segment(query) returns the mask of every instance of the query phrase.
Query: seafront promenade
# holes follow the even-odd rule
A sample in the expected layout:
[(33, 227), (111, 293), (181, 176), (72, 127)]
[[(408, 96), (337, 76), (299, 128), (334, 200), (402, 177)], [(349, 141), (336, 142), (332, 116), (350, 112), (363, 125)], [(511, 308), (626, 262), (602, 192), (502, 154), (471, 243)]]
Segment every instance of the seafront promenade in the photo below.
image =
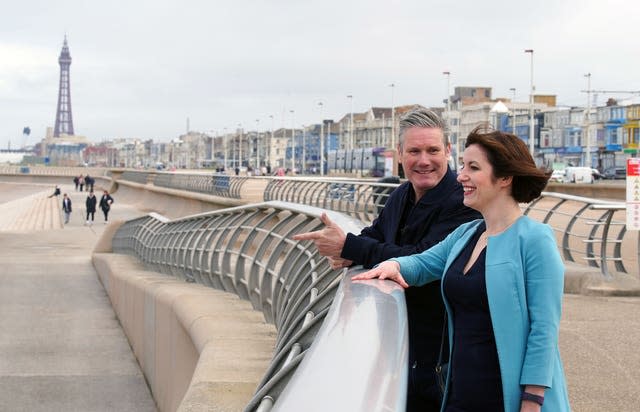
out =
[[(0, 183), (0, 266), (0, 411), (154, 411), (156, 405), (144, 377), (106, 294), (91, 263), (91, 252), (108, 226), (103, 224), (102, 213), (98, 211), (94, 225), (86, 227), (83, 213), (86, 193), (76, 193), (71, 185), (62, 185), (62, 189), (70, 194), (75, 206), (70, 224), (64, 227), (47, 209), (62, 199), (46, 198), (53, 190), (53, 185)], [(637, 352), (637, 343), (640, 338), (640, 297), (592, 296), (565, 294), (560, 343), (572, 406), (575, 411), (636, 411), (640, 402), (637, 386), (640, 381), (640, 356)], [(145, 214), (116, 194), (111, 220), (126, 220)], [(211, 397), (209, 408), (203, 403), (189, 410), (241, 410), (236, 404), (216, 405), (216, 399)], [(221, 362), (228, 371), (236, 367), (232, 362)], [(33, 218), (45, 214), (50, 216), (50, 222)], [(580, 269), (572, 265), (573, 273)]]

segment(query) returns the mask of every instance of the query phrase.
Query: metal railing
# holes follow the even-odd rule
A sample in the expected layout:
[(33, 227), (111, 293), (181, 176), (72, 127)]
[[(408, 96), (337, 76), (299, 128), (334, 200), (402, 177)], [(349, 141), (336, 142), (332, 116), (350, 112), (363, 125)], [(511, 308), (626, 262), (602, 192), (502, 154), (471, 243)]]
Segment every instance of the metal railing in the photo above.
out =
[(304, 204), (343, 213), (358, 219), (366, 223), (372, 222), (382, 209), (391, 192), (399, 185), (391, 183), (379, 183), (367, 181), (336, 179), (320, 179), (289, 178), (285, 179), (271, 179), (264, 192), (264, 201), (276, 200)]
[(183, 174), (159, 173), (155, 175), (154, 185), (169, 188), (192, 191), (223, 197), (240, 199), (244, 183), (251, 178), (247, 177), (237, 177), (220, 174)]
[(548, 192), (543, 192), (542, 196), (527, 205), (523, 205), (524, 213), (542, 222), (549, 224), (557, 234), (559, 247), (565, 262), (574, 262), (598, 268), (606, 279), (611, 279), (611, 265), (616, 272), (637, 274), (640, 260), (639, 248), (640, 244), (640, 235), (637, 240), (633, 239), (634, 235), (626, 230), (626, 205), (621, 202), (609, 202), (601, 200)]
[[(550, 224), (558, 234), (559, 247), (566, 262), (573, 262), (598, 268), (606, 279), (611, 279), (611, 272), (640, 274), (640, 254), (638, 250), (640, 239), (632, 239), (633, 235), (625, 230), (626, 208), (624, 203), (561, 194), (554, 192), (543, 192), (540, 198), (527, 205), (522, 206), (524, 212), (537, 220)], [(388, 196), (399, 184), (344, 179), (279, 177), (228, 177), (230, 190), (239, 198), (243, 184), (249, 179), (268, 179), (263, 196), (265, 201), (276, 200), (313, 206), (346, 214), (370, 225), (383, 208)], [(159, 174), (155, 184), (162, 175), (164, 180), (172, 178), (170, 186), (177, 189), (198, 191), (225, 196), (227, 192), (217, 192), (212, 188), (212, 175), (183, 175)]]
[(86, 175), (88, 174), (95, 177), (106, 176), (108, 170), (104, 168), (84, 167), (40, 166), (41, 165), (31, 166), (6, 165), (4, 166), (0, 166), (0, 174), (14, 174), (18, 175), (23, 174), (50, 176), (73, 176)]
[[(134, 255), (153, 270), (230, 292), (250, 301), (278, 331), (274, 356), (253, 398), (246, 407), (245, 411), (294, 410), (323, 411), (329, 410), (358, 411), (402, 410), (406, 398), (407, 342), (408, 340), (403, 289), (389, 281), (379, 281), (374, 288), (360, 284), (353, 284), (345, 270), (332, 270), (326, 259), (318, 255), (314, 243), (293, 241), (291, 237), (297, 233), (315, 230), (322, 226), (319, 216), (325, 210), (282, 202), (268, 202), (191, 216), (170, 221), (155, 213), (129, 221), (119, 228), (112, 241), (114, 252)], [(331, 218), (347, 231), (359, 232), (363, 224), (341, 214), (329, 212)], [(362, 341), (369, 342), (365, 351)]]
[(129, 181), (141, 184), (147, 184), (150, 174), (149, 172), (134, 171), (126, 170), (122, 174), (119, 178), (120, 179)]

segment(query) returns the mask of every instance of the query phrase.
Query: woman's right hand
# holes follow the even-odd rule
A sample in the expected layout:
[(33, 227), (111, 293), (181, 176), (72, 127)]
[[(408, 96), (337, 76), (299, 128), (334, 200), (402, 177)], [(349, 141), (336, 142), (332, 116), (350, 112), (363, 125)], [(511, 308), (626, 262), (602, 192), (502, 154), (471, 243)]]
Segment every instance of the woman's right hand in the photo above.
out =
[(374, 268), (366, 272), (361, 273), (352, 277), (353, 281), (365, 280), (377, 278), (382, 280), (387, 279), (395, 281), (404, 288), (410, 287), (400, 273), (400, 266), (398, 262), (394, 261), (384, 261)]

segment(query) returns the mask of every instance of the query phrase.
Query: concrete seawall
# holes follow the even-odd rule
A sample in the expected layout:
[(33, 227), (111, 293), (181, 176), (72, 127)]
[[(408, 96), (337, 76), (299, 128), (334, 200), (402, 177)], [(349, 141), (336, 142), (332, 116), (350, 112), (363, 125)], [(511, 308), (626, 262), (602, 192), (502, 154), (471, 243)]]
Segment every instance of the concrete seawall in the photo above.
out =
[(136, 258), (110, 253), (110, 239), (118, 224), (112, 224), (96, 247), (93, 256), (93, 263), (148, 383), (160, 411), (240, 411), (249, 402), (272, 357), (276, 335), (274, 326), (266, 323), (261, 313), (254, 310), (250, 303), (234, 295), (146, 270)]

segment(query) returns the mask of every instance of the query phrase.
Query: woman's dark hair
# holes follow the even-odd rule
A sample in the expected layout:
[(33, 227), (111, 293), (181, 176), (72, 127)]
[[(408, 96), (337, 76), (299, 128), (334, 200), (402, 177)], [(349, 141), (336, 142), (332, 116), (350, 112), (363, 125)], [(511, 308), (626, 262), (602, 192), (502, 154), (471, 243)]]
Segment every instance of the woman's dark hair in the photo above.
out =
[(499, 131), (488, 130), (485, 126), (478, 126), (467, 137), (465, 148), (475, 144), (483, 148), (489, 162), (492, 166), (494, 178), (513, 177), (511, 195), (518, 203), (528, 203), (540, 196), (548, 181), (552, 172), (537, 167), (525, 143), (515, 135)]

